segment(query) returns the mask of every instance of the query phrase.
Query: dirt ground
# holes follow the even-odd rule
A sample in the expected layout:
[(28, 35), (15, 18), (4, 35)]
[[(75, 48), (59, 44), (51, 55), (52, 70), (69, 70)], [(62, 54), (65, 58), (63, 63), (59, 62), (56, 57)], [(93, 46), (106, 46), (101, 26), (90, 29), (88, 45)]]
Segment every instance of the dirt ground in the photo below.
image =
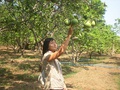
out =
[[(85, 66), (78, 68), (80, 71), (76, 74), (72, 76), (69, 78), (67, 78), (65, 79), (67, 84), (68, 84), (69, 87), (71, 84), (71, 88), (67, 88), (70, 90), (119, 90), (120, 88), (116, 83), (118, 78), (120, 78), (120, 77), (117, 78), (116, 79), (116, 75), (119, 75), (120, 76), (120, 68), (107, 68), (103, 67), (87, 66), (83, 67)], [(120, 54), (117, 54), (115, 55), (111, 58), (109, 58), (105, 60), (103, 60), (103, 62), (110, 66), (120, 66)], [(75, 88), (72, 88), (73, 87)]]
[[(65, 79), (67, 84), (72, 86), (72, 87), (68, 89), (70, 90), (118, 90), (118, 87), (115, 81), (114, 75), (116, 74), (120, 74), (120, 69), (111, 69), (99, 67), (95, 67), (87, 66), (88, 67), (83, 67), (78, 73), (69, 78), (67, 78)], [(75, 88), (72, 88), (73, 87)]]
[[(69, 77), (65, 78), (65, 81), (68, 88), (68, 90), (118, 90), (120, 89), (117, 83), (118, 76), (117, 78), (116, 75), (119, 76), (120, 76), (120, 68), (106, 68), (102, 67), (88, 66), (81, 66), (79, 67), (71, 67), (74, 68), (72, 69), (77, 71), (78, 72), (74, 74)], [(35, 63), (32, 63), (36, 61), (38, 64), (39, 59), (34, 60), (34, 61), (29, 61), (28, 58), (24, 60), (20, 60), (14, 61), (14, 59), (12, 64), (11, 65), (11, 61), (4, 61), (4, 63), (0, 64), (0, 68), (9, 68), (11, 72), (12, 70), (12, 75), (16, 75), (13, 77), (13, 76), (6, 82), (10, 82), (10, 86), (9, 84), (1, 86), (0, 85), (0, 90), (41, 90), (37, 81), (33, 79), (33, 81), (21, 80), (15, 77), (19, 77), (17, 76), (18, 74), (20, 79), (20, 75), (22, 75), (21, 77), (22, 79), (22, 76), (27, 74), (32, 73), (29, 70), (24, 72), (24, 75), (22, 69), (19, 71), (18, 72), (18, 67), (14, 67), (15, 65), (19, 66), (21, 64), (30, 62), (30, 63), (34, 64)], [(113, 65), (117, 66), (119, 64), (120, 66), (120, 55), (118, 54), (113, 57), (103, 61), (104, 62), (109, 65)], [(0, 52), (0, 59), (1, 61), (7, 57), (11, 58), (11, 57), (7, 55), (5, 50), (2, 47), (2, 52)], [(40, 73), (35, 73), (33, 70), (32, 74), (37, 75)], [(1, 83), (5, 82), (2, 79), (2, 82), (0, 80), (0, 84)], [(7, 79), (4, 75), (3, 78), (3, 79)], [(0, 78), (1, 80), (2, 78), (0, 76)], [(4, 57), (3, 55), (4, 52)], [(11, 53), (10, 55), (12, 55)], [(120, 80), (120, 77), (119, 78)]]

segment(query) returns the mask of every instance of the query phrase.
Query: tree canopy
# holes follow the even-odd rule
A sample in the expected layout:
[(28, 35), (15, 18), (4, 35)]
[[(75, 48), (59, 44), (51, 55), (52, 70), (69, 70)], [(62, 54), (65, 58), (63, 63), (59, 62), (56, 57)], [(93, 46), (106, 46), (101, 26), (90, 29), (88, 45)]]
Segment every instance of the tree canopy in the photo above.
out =
[(104, 16), (107, 5), (103, 2), (100, 0), (1, 0), (0, 3), (0, 44), (3, 45), (12, 45), (14, 50), (16, 51), (16, 46), (18, 51), (23, 51), (23, 49), (35, 49), (42, 50), (42, 46), (43, 40), (47, 37), (51, 37), (55, 38), (58, 44), (61, 44), (65, 37), (66, 37), (67, 29), (70, 28), (63, 23), (66, 18), (70, 19), (74, 18), (78, 19), (78, 24), (74, 26), (74, 33), (72, 39), (72, 41), (75, 43), (71, 43), (69, 48), (72, 50), (71, 46), (74, 48), (75, 52), (79, 54), (83, 52), (88, 52), (90, 56), (94, 53), (99, 53), (99, 54), (103, 53), (107, 53), (109, 51), (113, 49), (113, 45), (118, 49), (119, 36), (116, 35), (116, 32), (120, 30), (119, 25), (120, 21), (118, 18), (118, 22), (115, 25), (114, 30), (112, 30), (112, 26), (108, 25), (105, 24)]

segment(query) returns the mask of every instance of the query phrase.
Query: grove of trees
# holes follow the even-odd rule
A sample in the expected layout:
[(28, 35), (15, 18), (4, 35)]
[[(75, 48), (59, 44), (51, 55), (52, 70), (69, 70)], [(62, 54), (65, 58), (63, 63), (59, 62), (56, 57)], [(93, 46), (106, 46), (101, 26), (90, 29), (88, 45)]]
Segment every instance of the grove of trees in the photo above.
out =
[[(60, 45), (66, 36), (67, 31), (69, 27), (64, 24), (64, 20), (67, 18), (72, 19), (72, 18), (76, 18), (79, 20), (78, 24), (74, 26), (74, 31), (73, 36), (68, 48), (69, 48), (68, 51), (75, 54), (76, 57), (73, 59), (77, 60), (81, 57), (80, 56), (83, 52), (87, 52), (89, 54), (90, 58), (94, 54), (100, 54), (98, 55), (107, 54), (113, 54), (119, 52), (120, 52), (120, 46), (119, 48), (120, 42), (120, 38), (117, 34), (120, 30), (120, 19), (116, 19), (116, 22), (114, 26), (108, 25), (105, 23), (104, 16), (106, 9), (107, 5), (103, 2), (100, 0), (0, 0), (0, 45), (4, 45), (13, 47), (14, 52), (21, 52), (21, 55), (24, 55), (24, 51), (25, 49), (34, 50), (39, 50), (41, 53), (43, 41), (46, 37), (51, 37), (55, 38), (58, 44)], [(95, 24), (89, 23), (89, 25), (84, 24), (89, 21), (92, 22), (93, 20)]]

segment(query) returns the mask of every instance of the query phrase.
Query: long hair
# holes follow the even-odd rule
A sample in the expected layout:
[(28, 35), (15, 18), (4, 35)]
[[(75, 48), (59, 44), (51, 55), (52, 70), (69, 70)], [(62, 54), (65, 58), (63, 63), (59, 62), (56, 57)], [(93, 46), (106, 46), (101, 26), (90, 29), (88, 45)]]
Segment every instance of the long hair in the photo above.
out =
[(43, 56), (49, 49), (49, 45), (50, 41), (53, 41), (55, 39), (51, 38), (46, 38), (43, 44)]

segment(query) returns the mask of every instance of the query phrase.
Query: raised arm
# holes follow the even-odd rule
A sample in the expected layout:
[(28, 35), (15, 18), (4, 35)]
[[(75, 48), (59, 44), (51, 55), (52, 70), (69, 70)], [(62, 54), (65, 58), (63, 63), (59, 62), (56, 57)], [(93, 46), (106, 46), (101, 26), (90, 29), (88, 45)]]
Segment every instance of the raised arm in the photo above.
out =
[(49, 61), (53, 60), (57, 58), (62, 54), (64, 53), (68, 45), (73, 32), (73, 27), (71, 25), (68, 31), (68, 34), (65, 40), (58, 50), (50, 55), (48, 59), (48, 61)]

